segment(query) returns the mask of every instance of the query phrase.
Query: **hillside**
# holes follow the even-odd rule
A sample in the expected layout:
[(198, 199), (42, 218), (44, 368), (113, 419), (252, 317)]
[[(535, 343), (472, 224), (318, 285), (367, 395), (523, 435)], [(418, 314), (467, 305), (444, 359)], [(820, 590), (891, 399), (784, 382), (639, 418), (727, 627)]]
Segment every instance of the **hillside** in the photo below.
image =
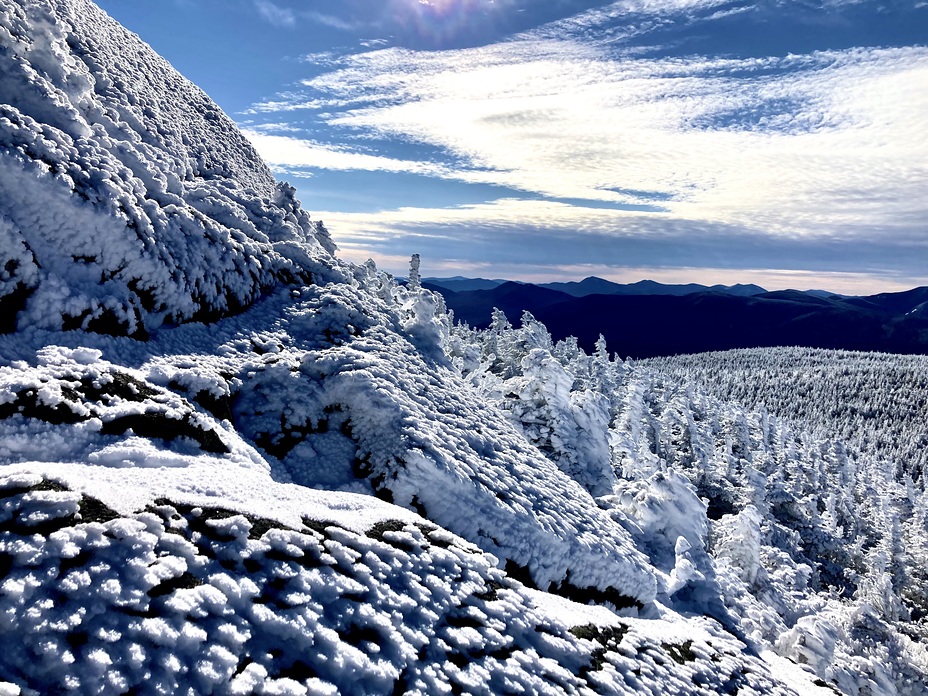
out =
[(641, 359), (650, 357), (756, 347), (795, 346), (911, 354), (928, 352), (928, 313), (925, 308), (927, 288), (917, 288), (903, 293), (888, 293), (867, 297), (847, 297), (795, 291), (755, 292), (749, 287), (661, 286), (648, 282), (612, 288), (608, 295), (602, 281), (586, 285), (603, 293), (578, 295), (582, 282), (572, 289), (562, 284), (537, 285), (506, 283), (490, 289), (456, 292), (436, 286), (457, 319), (478, 328), (488, 327), (494, 307), (503, 311), (511, 322), (519, 323), (523, 311), (528, 311), (547, 326), (557, 341), (574, 335), (584, 349), (591, 352), (600, 334), (606, 338), (609, 348), (623, 356)]
[(0, 61), (0, 200), (4, 201), (0, 223), (0, 308), (3, 331), (34, 326), (52, 330), (86, 329), (99, 333), (142, 337), (162, 324), (215, 318), (244, 308), (278, 282), (328, 277), (327, 259), (335, 246), (294, 200), (292, 187), (277, 182), (231, 120), (203, 93), (90, 2), (15, 2), (5, 6)]
[(900, 468), (920, 483), (928, 469), (928, 357), (924, 355), (897, 356), (875, 353), (790, 348), (777, 350), (759, 349), (690, 355), (650, 360), (644, 363), (678, 381), (688, 381), (719, 399), (741, 403), (753, 409), (761, 409), (789, 418), (811, 431), (832, 433), (851, 446), (853, 453), (886, 460), (892, 468)]
[[(489, 402), (501, 409), (547, 457), (596, 496), (598, 505), (624, 524), (659, 574), (659, 599), (678, 610), (713, 616), (755, 644), (809, 666), (820, 680), (843, 693), (922, 693), (926, 688), (928, 620), (928, 497), (922, 464), (926, 417), (921, 357), (781, 349), (725, 352), (631, 363), (610, 357), (602, 340), (590, 356), (571, 339), (555, 343), (545, 327), (528, 315), (516, 329), (499, 312), (485, 332), (456, 326), (451, 344), (456, 366)], [(754, 405), (751, 396), (770, 395), (770, 408), (745, 406), (729, 400), (741, 396)], [(843, 409), (830, 420), (828, 408), (843, 400)], [(857, 408), (866, 409), (862, 426)], [(893, 407), (908, 398), (908, 408)]]
[(560, 304), (571, 299), (565, 293), (532, 285), (508, 281), (492, 288), (467, 291), (451, 292), (442, 287), (426, 283), (425, 287), (441, 294), (444, 298), (446, 306), (453, 311), (456, 321), (462, 321), (476, 327), (485, 328), (489, 323), (489, 318), (494, 308), (502, 310), (507, 316), (518, 317), (525, 311), (539, 313), (546, 308)]
[(685, 388), (603, 354), (585, 355), (573, 341), (556, 344), (537, 321), (515, 330), (498, 316), (486, 334), (452, 326), (441, 297), (411, 281), (406, 287), (373, 266), (343, 263), (324, 227), (310, 219), (287, 184), (276, 182), (234, 125), (203, 93), (87, 0), (15, 0), (0, 7), (0, 311), (0, 693), (433, 694), (437, 693), (710, 694), (922, 693), (926, 684), (924, 558), (925, 494), (914, 485), (906, 508), (893, 471), (870, 493), (876, 463), (850, 471), (837, 454), (843, 446)]

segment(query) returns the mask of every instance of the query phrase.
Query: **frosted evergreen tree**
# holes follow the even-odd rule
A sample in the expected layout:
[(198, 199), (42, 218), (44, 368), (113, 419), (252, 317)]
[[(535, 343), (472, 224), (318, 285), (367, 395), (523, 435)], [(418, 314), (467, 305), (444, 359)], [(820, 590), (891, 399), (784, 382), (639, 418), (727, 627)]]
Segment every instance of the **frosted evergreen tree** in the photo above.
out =
[(417, 291), (421, 288), (420, 265), (420, 254), (412, 254), (410, 261), (410, 266), (408, 282), (408, 288), (412, 291)]

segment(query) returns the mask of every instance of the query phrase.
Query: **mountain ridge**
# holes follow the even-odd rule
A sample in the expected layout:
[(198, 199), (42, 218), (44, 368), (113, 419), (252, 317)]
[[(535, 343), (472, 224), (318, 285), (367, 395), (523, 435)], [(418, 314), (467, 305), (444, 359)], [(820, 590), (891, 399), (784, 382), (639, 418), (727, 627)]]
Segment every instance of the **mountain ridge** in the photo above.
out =
[(708, 286), (695, 283), (674, 285), (661, 283), (648, 279), (626, 284), (620, 284), (594, 276), (590, 276), (580, 281), (535, 283), (501, 279), (467, 278), (460, 275), (448, 278), (432, 277), (421, 279), (434, 287), (438, 287), (454, 292), (478, 290), (490, 290), (505, 283), (516, 283), (559, 291), (574, 297), (581, 297), (593, 294), (630, 294), (635, 295), (650, 294), (684, 295), (696, 292), (713, 291), (746, 296), (768, 292), (763, 288), (753, 284), (736, 284), (728, 286), (720, 284)]
[(481, 329), (489, 325), (493, 308), (501, 309), (510, 321), (518, 323), (525, 310), (543, 321), (557, 341), (575, 335), (586, 350), (592, 350), (600, 333), (613, 351), (634, 358), (740, 348), (794, 345), (835, 349), (872, 350), (907, 354), (928, 352), (928, 288), (915, 288), (904, 292), (852, 297), (805, 291), (785, 290), (742, 295), (708, 289), (679, 295), (594, 294), (575, 297), (548, 287), (523, 284), (503, 284), (487, 290), (452, 292), (440, 286), (428, 286), (440, 293), (457, 319)]

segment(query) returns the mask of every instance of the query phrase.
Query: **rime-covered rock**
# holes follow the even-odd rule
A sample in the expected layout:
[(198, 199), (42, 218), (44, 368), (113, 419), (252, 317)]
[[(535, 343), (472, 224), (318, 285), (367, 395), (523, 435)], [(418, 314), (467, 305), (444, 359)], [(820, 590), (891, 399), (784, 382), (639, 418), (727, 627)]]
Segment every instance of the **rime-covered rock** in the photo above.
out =
[(242, 309), (281, 279), (319, 280), (330, 275), (331, 242), (294, 200), (292, 187), (278, 183), (234, 124), (202, 91), (178, 74), (167, 62), (87, 0), (23, 0), (5, 4), (0, 11), (0, 242), (0, 308), (4, 331), (31, 326), (55, 329), (76, 329), (140, 337), (165, 322), (212, 318)]

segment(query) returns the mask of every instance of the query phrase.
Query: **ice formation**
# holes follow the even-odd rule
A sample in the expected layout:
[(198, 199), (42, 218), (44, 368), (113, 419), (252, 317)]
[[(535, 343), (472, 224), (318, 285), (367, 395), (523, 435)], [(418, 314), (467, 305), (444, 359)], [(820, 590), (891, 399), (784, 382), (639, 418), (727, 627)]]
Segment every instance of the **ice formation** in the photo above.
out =
[[(303, 210), (289, 185), (277, 182), (233, 124), (203, 93), (88, 0), (11, 0), (0, 7), (0, 529), (0, 693), (432, 694), (437, 693), (665, 693), (814, 694), (872, 686), (917, 694), (925, 672), (918, 649), (895, 632), (888, 667), (878, 671), (846, 636), (866, 624), (879, 636), (891, 614), (907, 613), (886, 572), (867, 575), (854, 618), (808, 585), (817, 557), (778, 526), (786, 541), (771, 546), (765, 498), (740, 499), (734, 487), (760, 479), (741, 470), (736, 451), (757, 429), (747, 415), (713, 401), (674, 401), (662, 411), (666, 428), (654, 427), (659, 390), (647, 371), (557, 345), (530, 319), (518, 331), (499, 322), (481, 337), (453, 325), (439, 298), (413, 282), (405, 287), (371, 265), (353, 266), (337, 259), (329, 234)], [(728, 443), (711, 462), (730, 462), (731, 470), (701, 469), (709, 442), (723, 431)], [(722, 427), (683, 427), (698, 409), (709, 424), (732, 415), (745, 441)], [(672, 438), (696, 432), (695, 451)], [(780, 451), (768, 443), (757, 458)]]

